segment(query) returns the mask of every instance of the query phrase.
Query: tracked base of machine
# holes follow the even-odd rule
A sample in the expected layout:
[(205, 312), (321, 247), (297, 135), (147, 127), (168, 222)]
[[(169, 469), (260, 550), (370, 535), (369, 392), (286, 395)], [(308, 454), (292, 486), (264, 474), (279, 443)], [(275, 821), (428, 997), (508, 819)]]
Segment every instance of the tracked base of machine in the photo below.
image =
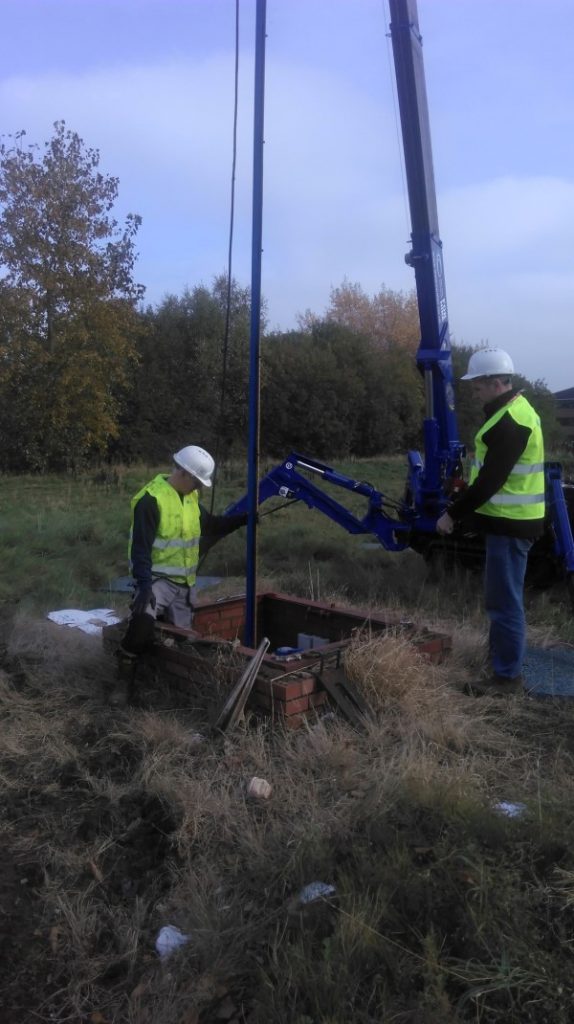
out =
[[(473, 572), (483, 572), (485, 557), (485, 540), (483, 535), (477, 532), (457, 530), (453, 535), (445, 536), (413, 531), (409, 538), (411, 548), (424, 557), (425, 561), (442, 572), (448, 572), (458, 567)], [(543, 590), (561, 583), (569, 583), (569, 591), (574, 602), (574, 596), (571, 585), (571, 577), (561, 553), (557, 551), (555, 531), (549, 519), (544, 534), (533, 544), (529, 554), (526, 575), (526, 587)], [(570, 522), (574, 523), (574, 485), (564, 485), (564, 491)]]
[[(311, 601), (273, 592), (257, 594), (257, 646), (265, 636), (270, 640), (269, 652), (264, 657), (249, 699), (249, 708), (291, 729), (300, 726), (306, 717), (315, 715), (337, 697), (327, 673), (340, 668), (344, 652), (354, 638), (399, 631), (410, 639), (417, 650), (434, 662), (441, 662), (451, 650), (452, 640), (448, 634), (437, 633), (390, 615), (383, 616), (366, 609), (341, 607), (330, 603)], [(255, 656), (255, 649), (244, 645), (246, 598), (242, 595), (213, 602), (203, 602), (196, 606), (192, 632), (158, 622), (152, 658), (159, 671), (183, 680), (198, 681), (198, 663), (207, 662), (211, 640), (215, 651), (218, 641), (222, 641), (221, 658), (225, 662), (225, 645), (232, 656), (228, 674), (230, 685), (241, 673), (242, 667)], [(124, 628), (120, 625), (104, 628), (104, 643), (111, 651), (120, 640)]]

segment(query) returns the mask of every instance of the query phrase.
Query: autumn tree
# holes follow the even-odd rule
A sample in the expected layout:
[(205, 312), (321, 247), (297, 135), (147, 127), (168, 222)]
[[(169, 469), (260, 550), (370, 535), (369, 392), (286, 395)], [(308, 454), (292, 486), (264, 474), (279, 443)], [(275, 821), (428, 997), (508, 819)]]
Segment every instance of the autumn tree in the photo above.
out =
[(310, 331), (316, 323), (326, 320), (340, 325), (368, 339), (380, 350), (391, 346), (398, 346), (412, 352), (417, 351), (420, 335), (417, 300), (415, 292), (404, 293), (383, 287), (371, 297), (364, 290), (360, 284), (345, 280), (340, 286), (331, 289), (329, 304), (324, 314), (320, 317), (308, 310), (299, 319), (300, 328)]
[(136, 256), (134, 244), (141, 218), (130, 214), (121, 228), (111, 213), (118, 195), (118, 179), (101, 173), (98, 150), (86, 148), (81, 138), (58, 120), (52, 137), (43, 147), (23, 145), (23, 132), (0, 143), (0, 449), (0, 464), (11, 469), (60, 468), (81, 465), (92, 456), (105, 451), (110, 439), (117, 435), (121, 393), (127, 387), (135, 357), (134, 339), (138, 323), (137, 305), (144, 291), (132, 278)]

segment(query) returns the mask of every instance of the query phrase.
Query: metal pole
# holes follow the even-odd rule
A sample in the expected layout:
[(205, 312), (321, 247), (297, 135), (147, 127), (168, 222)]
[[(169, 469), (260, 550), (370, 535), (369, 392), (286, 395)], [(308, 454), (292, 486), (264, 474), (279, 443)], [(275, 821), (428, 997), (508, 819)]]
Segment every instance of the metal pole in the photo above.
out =
[(257, 639), (257, 523), (259, 460), (260, 347), (261, 283), (263, 180), (265, 54), (266, 22), (266, 0), (257, 0), (256, 11), (254, 119), (252, 226), (251, 320), (250, 325), (249, 433), (248, 442), (248, 505), (247, 556), (245, 635), (244, 642), (249, 647), (256, 647)]

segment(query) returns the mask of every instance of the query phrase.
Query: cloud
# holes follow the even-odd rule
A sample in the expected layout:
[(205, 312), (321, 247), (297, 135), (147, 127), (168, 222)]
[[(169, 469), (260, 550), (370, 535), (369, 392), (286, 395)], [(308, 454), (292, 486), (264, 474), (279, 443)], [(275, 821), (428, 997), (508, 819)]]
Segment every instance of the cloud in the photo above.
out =
[[(206, 282), (226, 267), (230, 195), (233, 63), (229, 54), (211, 53), (188, 62), (167, 60), (145, 66), (117, 66), (78, 73), (12, 77), (0, 82), (0, 104), (12, 113), (10, 126), (4, 118), (5, 131), (27, 130), (26, 142), (48, 140), (54, 120), (63, 118), (92, 147), (100, 149), (102, 170), (120, 177), (119, 215), (132, 211), (142, 214), (137, 279), (147, 285), (149, 302)], [(402, 259), (409, 246), (410, 227), (391, 97), (336, 70), (271, 56), (268, 65), (266, 99), (263, 286), (272, 326), (291, 327), (305, 307), (320, 312), (327, 305), (330, 289), (347, 277), (372, 294), (383, 285), (410, 291), (415, 277)], [(438, 202), (452, 330), (458, 339), (474, 345), (485, 339), (511, 348), (515, 336), (529, 376), (545, 376), (554, 387), (566, 386), (571, 337), (573, 283), (570, 250), (574, 229), (574, 181), (557, 175), (502, 175), (489, 180), (482, 168), (482, 180), (439, 190)], [(251, 254), (252, 60), (244, 53), (240, 83), (234, 272), (242, 284), (249, 284)]]
[(532, 178), (503, 178), (447, 191), (439, 197), (445, 253), (445, 268), (451, 328), (456, 338), (469, 344), (478, 344), (483, 341), (509, 348), (526, 376), (545, 378), (554, 390), (564, 385), (564, 374), (574, 376), (574, 367), (571, 360), (574, 281), (569, 239), (574, 231), (574, 182), (562, 178), (537, 176)]

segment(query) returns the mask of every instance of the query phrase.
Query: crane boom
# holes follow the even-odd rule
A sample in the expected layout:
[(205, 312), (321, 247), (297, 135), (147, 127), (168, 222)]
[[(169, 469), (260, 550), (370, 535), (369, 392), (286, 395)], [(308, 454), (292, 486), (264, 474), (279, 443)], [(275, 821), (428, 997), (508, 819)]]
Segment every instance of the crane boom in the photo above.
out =
[(412, 485), (414, 505), (436, 515), (440, 512), (445, 480), (459, 475), (464, 449), (459, 440), (454, 400), (453, 373), (442, 248), (439, 231), (429, 118), (422, 48), (416, 0), (390, 0), (391, 22), (390, 27), (401, 124), (411, 223), (411, 249), (404, 259), (414, 268), (421, 335), (416, 364), (424, 377), (426, 413), (423, 429), (425, 455), (424, 464), (418, 459), (420, 479), (415, 479)]

